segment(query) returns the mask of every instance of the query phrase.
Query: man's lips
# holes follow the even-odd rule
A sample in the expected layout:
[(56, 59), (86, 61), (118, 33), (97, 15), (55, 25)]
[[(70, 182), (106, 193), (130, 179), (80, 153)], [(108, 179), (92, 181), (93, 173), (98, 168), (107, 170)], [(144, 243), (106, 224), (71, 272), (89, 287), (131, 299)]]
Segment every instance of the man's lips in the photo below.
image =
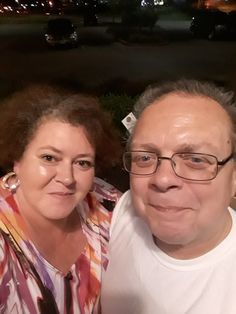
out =
[(162, 206), (164, 205), (159, 205), (149, 204), (149, 206), (150, 206), (156, 210), (156, 211), (165, 213), (166, 212), (170, 212), (175, 213), (184, 211), (191, 208), (184, 206), (178, 206), (166, 205)]

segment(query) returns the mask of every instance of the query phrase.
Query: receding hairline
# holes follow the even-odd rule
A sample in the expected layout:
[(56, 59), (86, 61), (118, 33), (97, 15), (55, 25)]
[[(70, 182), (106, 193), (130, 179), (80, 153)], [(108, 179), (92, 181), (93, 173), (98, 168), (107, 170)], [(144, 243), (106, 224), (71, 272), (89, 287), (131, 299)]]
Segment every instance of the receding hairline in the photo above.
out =
[[(215, 99), (214, 99), (207, 95), (188, 92), (180, 90), (173, 90), (175, 91), (168, 92), (155, 99), (151, 102), (145, 107), (143, 109), (140, 113), (137, 123), (144, 113), (152, 107), (158, 106), (159, 103), (163, 101), (167, 98), (171, 96), (177, 96), (185, 98), (194, 99), (192, 98), (199, 99), (204, 99), (209, 101), (207, 105), (205, 106), (209, 106), (209, 103), (213, 105), (212, 109), (214, 109), (214, 107), (219, 109), (219, 118), (221, 114), (222, 114), (224, 118), (223, 118), (225, 122), (227, 122), (229, 134), (232, 145), (233, 147), (234, 145), (234, 127), (233, 122), (230, 115), (227, 111), (224, 106), (223, 106)], [(130, 146), (132, 142), (134, 134), (136, 129), (136, 124), (133, 129), (128, 142), (128, 146)], [(196, 109), (198, 104), (196, 102)]]
[[(164, 94), (151, 102), (144, 108), (143, 109), (139, 117), (140, 117), (145, 110), (151, 106), (153, 106), (157, 105), (161, 102), (167, 98), (172, 96), (176, 96), (189, 99), (202, 99), (207, 100), (209, 101), (207, 105), (208, 107), (210, 103), (211, 104), (219, 108), (220, 111), (225, 114), (232, 125), (231, 117), (225, 108), (216, 100), (210, 97), (203, 94), (188, 93), (184, 91), (174, 91)], [(197, 106), (197, 102), (195, 105)]]

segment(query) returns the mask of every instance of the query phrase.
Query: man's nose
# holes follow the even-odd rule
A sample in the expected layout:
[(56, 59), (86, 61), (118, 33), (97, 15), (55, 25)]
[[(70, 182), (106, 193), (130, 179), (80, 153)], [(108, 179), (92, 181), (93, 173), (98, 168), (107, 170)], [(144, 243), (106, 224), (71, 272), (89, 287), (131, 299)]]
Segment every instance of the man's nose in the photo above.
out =
[(165, 191), (171, 188), (180, 186), (182, 184), (182, 180), (175, 173), (172, 165), (172, 161), (171, 158), (167, 157), (162, 157), (158, 159), (158, 164), (156, 172), (151, 176), (151, 184), (155, 185), (157, 189), (161, 191)]

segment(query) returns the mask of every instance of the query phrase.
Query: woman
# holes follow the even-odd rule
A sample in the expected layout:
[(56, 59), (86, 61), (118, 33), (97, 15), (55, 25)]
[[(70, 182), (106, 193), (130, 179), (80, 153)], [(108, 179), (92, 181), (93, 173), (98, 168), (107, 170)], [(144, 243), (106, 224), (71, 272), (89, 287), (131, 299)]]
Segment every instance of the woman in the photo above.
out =
[(0, 167), (11, 171), (1, 178), (0, 197), (0, 313), (96, 313), (98, 309), (98, 302), (100, 290), (101, 269), (106, 263), (107, 244), (110, 219), (109, 210), (119, 197), (119, 193), (111, 186), (99, 179), (94, 179), (95, 167), (114, 164), (119, 154), (119, 144), (106, 114), (102, 112), (95, 99), (81, 95), (75, 95), (49, 87), (35, 86), (15, 94), (1, 106), (0, 139)]

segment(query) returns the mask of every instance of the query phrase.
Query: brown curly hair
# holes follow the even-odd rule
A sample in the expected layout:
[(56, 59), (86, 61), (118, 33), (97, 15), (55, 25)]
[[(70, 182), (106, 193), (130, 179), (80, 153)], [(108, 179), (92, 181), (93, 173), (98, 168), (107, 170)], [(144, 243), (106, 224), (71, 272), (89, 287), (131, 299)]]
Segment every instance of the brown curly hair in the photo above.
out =
[(15, 161), (20, 160), (27, 146), (33, 138), (40, 124), (47, 120), (54, 119), (69, 123), (74, 126), (83, 126), (86, 131), (88, 140), (95, 150), (96, 154), (96, 171), (101, 171), (120, 162), (121, 150), (121, 146), (118, 131), (114, 129), (110, 115), (106, 112), (102, 110), (100, 105), (96, 98), (83, 94), (77, 93), (54, 86), (44, 85), (33, 85), (27, 87), (21, 91), (15, 93), (4, 101), (0, 108), (1, 112), (0, 131), (0, 167), (6, 171), (11, 170)]

